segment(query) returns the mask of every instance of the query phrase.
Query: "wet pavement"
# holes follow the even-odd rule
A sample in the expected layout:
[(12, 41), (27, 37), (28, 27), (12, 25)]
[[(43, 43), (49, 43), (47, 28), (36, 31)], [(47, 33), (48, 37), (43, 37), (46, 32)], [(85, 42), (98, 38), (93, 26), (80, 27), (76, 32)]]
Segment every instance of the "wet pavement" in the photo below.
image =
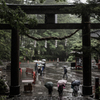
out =
[[(19, 97), (15, 97), (14, 96), (15, 100), (59, 100), (57, 84), (58, 80), (59, 80), (63, 79), (63, 75), (64, 71), (63, 70), (63, 66), (62, 68), (63, 63), (59, 63), (59, 65), (56, 64), (56, 62), (50, 63), (49, 61), (47, 64), (46, 62), (46, 67), (44, 71), (42, 76), (41, 76), (38, 74), (36, 78), (36, 83), (34, 84), (32, 84), (32, 92), (29, 91), (27, 92), (24, 91), (24, 85), (29, 84), (27, 83), (22, 83), (22, 80), (33, 80), (33, 78), (32, 74), (26, 74), (26, 68), (33, 68), (34, 70), (35, 64), (36, 63), (21, 63), (20, 66), (22, 69), (22, 74), (20, 71), (20, 86), (21, 96)], [(65, 65), (69, 66), (67, 67), (68, 73), (68, 77), (66, 87), (63, 91), (63, 95), (62, 100), (94, 100), (93, 98), (86, 96), (85, 97), (81, 96), (82, 92), (82, 84), (83, 80), (82, 79), (83, 77), (82, 70), (78, 70), (72, 69), (71, 70), (70, 63), (64, 63), (64, 65)], [(71, 81), (76, 80), (74, 79), (82, 81), (81, 82), (81, 84), (79, 90), (78, 97), (73, 97), (72, 94)], [(46, 87), (45, 88), (44, 84), (49, 81), (52, 81), (54, 85), (53, 84), (53, 88), (52, 97), (49, 97), (48, 95), (48, 91)], [(100, 76), (99, 71), (98, 69), (92, 71), (92, 85), (94, 85), (95, 77), (99, 77)], [(5, 69), (4, 73), (7, 74), (7, 78), (6, 78), (8, 82), (9, 87), (10, 85), (10, 71), (6, 71)], [(11, 99), (12, 98), (8, 99), (11, 100)]]

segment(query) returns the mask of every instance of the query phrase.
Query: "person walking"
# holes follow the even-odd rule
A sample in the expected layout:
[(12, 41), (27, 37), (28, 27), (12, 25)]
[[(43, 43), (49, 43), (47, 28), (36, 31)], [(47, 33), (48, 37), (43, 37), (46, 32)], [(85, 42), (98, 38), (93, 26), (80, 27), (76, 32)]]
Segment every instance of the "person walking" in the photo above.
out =
[(71, 87), (73, 90), (72, 95), (74, 96), (78, 96), (79, 87), (80, 85), (80, 81), (79, 80), (75, 80), (71, 82)]
[(38, 63), (36, 61), (35, 68), (35, 73), (38, 74)]
[(44, 86), (48, 89), (48, 94), (51, 98), (53, 90), (53, 82), (47, 82), (47, 84), (46, 82)]
[(53, 87), (51, 86), (49, 86), (48, 89), (48, 95), (51, 96), (52, 96)]
[(63, 89), (64, 85), (62, 84), (63, 85), (59, 85), (58, 87), (59, 99), (62, 100), (63, 93)]
[(64, 67), (64, 72), (63, 77), (64, 79), (66, 75), (66, 80), (68, 78), (67, 73), (67, 69), (68, 68)]
[(36, 80), (36, 72), (34, 70), (33, 75), (33, 81), (34, 79), (33, 84), (35, 84)]

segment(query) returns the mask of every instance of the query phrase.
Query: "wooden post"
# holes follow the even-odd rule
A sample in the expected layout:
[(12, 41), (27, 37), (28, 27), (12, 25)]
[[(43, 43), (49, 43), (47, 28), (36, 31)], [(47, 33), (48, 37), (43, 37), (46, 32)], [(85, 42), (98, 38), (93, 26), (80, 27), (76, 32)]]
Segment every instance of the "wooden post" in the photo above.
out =
[(83, 23), (82, 32), (82, 38), (83, 52), (83, 88), (82, 86), (83, 91), (82, 89), (83, 95), (92, 95), (92, 91), (91, 80), (91, 53), (90, 49), (91, 45), (90, 38), (90, 17), (87, 15), (83, 15), (82, 18), (82, 25)]
[(95, 79), (95, 99), (99, 99), (99, 78), (97, 76)]
[(19, 35), (17, 30), (16, 29), (12, 29), (11, 42), (11, 81), (10, 92), (10, 96), (19, 95), (20, 93), (19, 79)]
[(55, 14), (45, 14), (45, 23), (48, 24), (53, 24), (58, 21), (57, 20), (57, 18), (56, 20), (55, 22), (55, 17), (56, 19), (57, 17), (56, 18)]

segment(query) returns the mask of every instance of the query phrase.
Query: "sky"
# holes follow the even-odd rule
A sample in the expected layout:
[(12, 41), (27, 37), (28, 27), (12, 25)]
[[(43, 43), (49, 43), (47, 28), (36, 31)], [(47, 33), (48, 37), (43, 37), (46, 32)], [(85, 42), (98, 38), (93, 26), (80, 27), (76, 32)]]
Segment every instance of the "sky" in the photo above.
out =
[(85, 0), (81, 0), (81, 2), (85, 3), (87, 1)]
[[(84, 3), (87, 1), (85, 0), (79, 0)], [(71, 2), (76, 1), (74, 0), (68, 0)]]

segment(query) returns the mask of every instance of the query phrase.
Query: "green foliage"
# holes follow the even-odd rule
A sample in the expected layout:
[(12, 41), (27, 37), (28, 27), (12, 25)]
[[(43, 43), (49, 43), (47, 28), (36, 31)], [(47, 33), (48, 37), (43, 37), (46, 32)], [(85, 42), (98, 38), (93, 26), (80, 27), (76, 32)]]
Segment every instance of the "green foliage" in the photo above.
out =
[(6, 100), (7, 96), (0, 96), (0, 100)]
[(4, 93), (5, 91), (6, 93), (6, 87), (7, 87), (2, 79), (0, 79), (0, 92)]
[[(92, 56), (96, 61), (98, 64), (98, 55), (100, 58), (100, 49), (99, 51), (100, 45), (100, 40), (95, 39), (91, 39), (92, 53), (91, 51), (92, 55)], [(99, 37), (98, 36), (98, 38), (99, 38)]]
[(0, 65), (3, 65), (1, 61), (0, 60)]
[(0, 53), (1, 51), (0, 55), (0, 59), (5, 60), (10, 60), (11, 55), (10, 57), (11, 52), (10, 54), (11, 50), (11, 34), (9, 32), (11, 31), (7, 30), (9, 31), (5, 31), (1, 30), (0, 33)]
[(40, 3), (42, 3), (46, 0), (40, 0)]
[(20, 56), (19, 60), (21, 63), (24, 59), (25, 56), (26, 58), (26, 60), (32, 60), (32, 57), (34, 53), (31, 49), (24, 47), (20, 47)]
[[(74, 6), (70, 8), (70, 9), (65, 7), (65, 8), (61, 10), (65, 10), (66, 12), (66, 10), (72, 12), (70, 13), (78, 16), (81, 17), (82, 15), (87, 16), (85, 15), (90, 15), (90, 16), (95, 18), (95, 17), (99, 20), (100, 20), (99, 15), (100, 17), (100, 7), (97, 2), (89, 2), (89, 4), (84, 3), (80, 3), (76, 2), (74, 3), (75, 5)], [(88, 9), (87, 10), (87, 8), (88, 8)]]
[(30, 31), (26, 28), (25, 23), (29, 24), (29, 26), (34, 27), (37, 23), (36, 19), (34, 17), (33, 19), (28, 17), (21, 9), (20, 7), (16, 8), (15, 10), (11, 9), (6, 5), (4, 1), (1, 1), (0, 10), (0, 17), (4, 23), (10, 24), (12, 28), (18, 29), (19, 33), (22, 34), (26, 34)]
[[(67, 57), (69, 61), (73, 60), (75, 58), (71, 56), (70, 55), (71, 49), (81, 49), (82, 44), (80, 32), (77, 32), (74, 36), (69, 39), (68, 38), (67, 47), (64, 46), (64, 42), (66, 41), (62, 40), (63, 41), (58, 40), (58, 45), (56, 49), (55, 45), (55, 41), (53, 40), (48, 41), (47, 44), (47, 48), (44, 48), (44, 41), (39, 41), (37, 42), (37, 46), (35, 49), (34, 44), (34, 40), (28, 39), (29, 38), (23, 36), (20, 45), (21, 45), (20, 50), (20, 61), (22, 61), (24, 57), (31, 60), (33, 56), (34, 57), (42, 58), (46, 57), (49, 59), (60, 57), (66, 58)], [(5, 2), (1, 2), (3, 1), (1, 0), (0, 11), (1, 24), (2, 23), (6, 23), (10, 24), (13, 28), (17, 28), (19, 31), (20, 35), (24, 35), (28, 33), (33, 36), (38, 38), (45, 37), (62, 37), (68, 35), (74, 31), (72, 30), (37, 30), (33, 30), (29, 31), (24, 25), (25, 23), (30, 25), (30, 27), (34, 27), (37, 23), (36, 18), (32, 16), (27, 15), (19, 8), (18, 8), (14, 10), (11, 9), (7, 6), (6, 6)], [(98, 4), (96, 3), (90, 2), (90, 4), (84, 4), (82, 3), (78, 4), (77, 2), (74, 4), (76, 5), (69, 9), (65, 8), (64, 10), (67, 10), (72, 12), (70, 13), (77, 15), (76, 17), (73, 15), (74, 16), (62, 14), (58, 15), (58, 23), (61, 23), (80, 22), (80, 19), (77, 18), (77, 16), (86, 15), (90, 15), (94, 18), (96, 18), (99, 20), (100, 20), (99, 15), (100, 17), (100, 7), (96, 5)], [(0, 49), (2, 53), (0, 54), (0, 58), (10, 59), (10, 53), (11, 51), (10, 46), (11, 48), (10, 41), (10, 34), (8, 35), (6, 35), (10, 32), (4, 32), (6, 31), (0, 31)], [(40, 1), (38, 2), (42, 3), (47, 0), (32, 0), (35, 2)], [(54, 1), (61, 2), (66, 0), (56, 0)], [(54, 2), (50, 0), (47, 1), (50, 2), (51, 5), (51, 2)], [(40, 51), (40, 54), (36, 53), (36, 52)], [(8, 39), (4, 40), (8, 37)], [(89, 13), (93, 12), (92, 13), (92, 14)], [(42, 18), (41, 21), (43, 21)], [(94, 42), (93, 46), (95, 44)], [(30, 44), (33, 43), (32, 45)], [(4, 33), (8, 33), (6, 34)], [(23, 43), (23, 47), (22, 45)]]
[(20, 62), (23, 62), (24, 60), (24, 56), (20, 56), (19, 59)]
[[(14, 9), (11, 9), (7, 6), (3, 0), (0, 0), (0, 18), (1, 18), (0, 22), (2, 23), (6, 23), (11, 25), (11, 27), (17, 29), (19, 32), (19, 34), (24, 35), (29, 33), (29, 29), (25, 26), (25, 24), (29, 24), (30, 27), (34, 27), (37, 23), (37, 21), (35, 17), (31, 18), (28, 18), (30, 17), (26, 15), (21, 9), (22, 8), (17, 7), (19, 8), (12, 10)], [(10, 60), (11, 56), (11, 34), (8, 33), (11, 31), (0, 31), (0, 53), (1, 51), (0, 55), (0, 59), (5, 60)]]
[(74, 62), (75, 60), (75, 56), (69, 56), (67, 60), (69, 62)]

